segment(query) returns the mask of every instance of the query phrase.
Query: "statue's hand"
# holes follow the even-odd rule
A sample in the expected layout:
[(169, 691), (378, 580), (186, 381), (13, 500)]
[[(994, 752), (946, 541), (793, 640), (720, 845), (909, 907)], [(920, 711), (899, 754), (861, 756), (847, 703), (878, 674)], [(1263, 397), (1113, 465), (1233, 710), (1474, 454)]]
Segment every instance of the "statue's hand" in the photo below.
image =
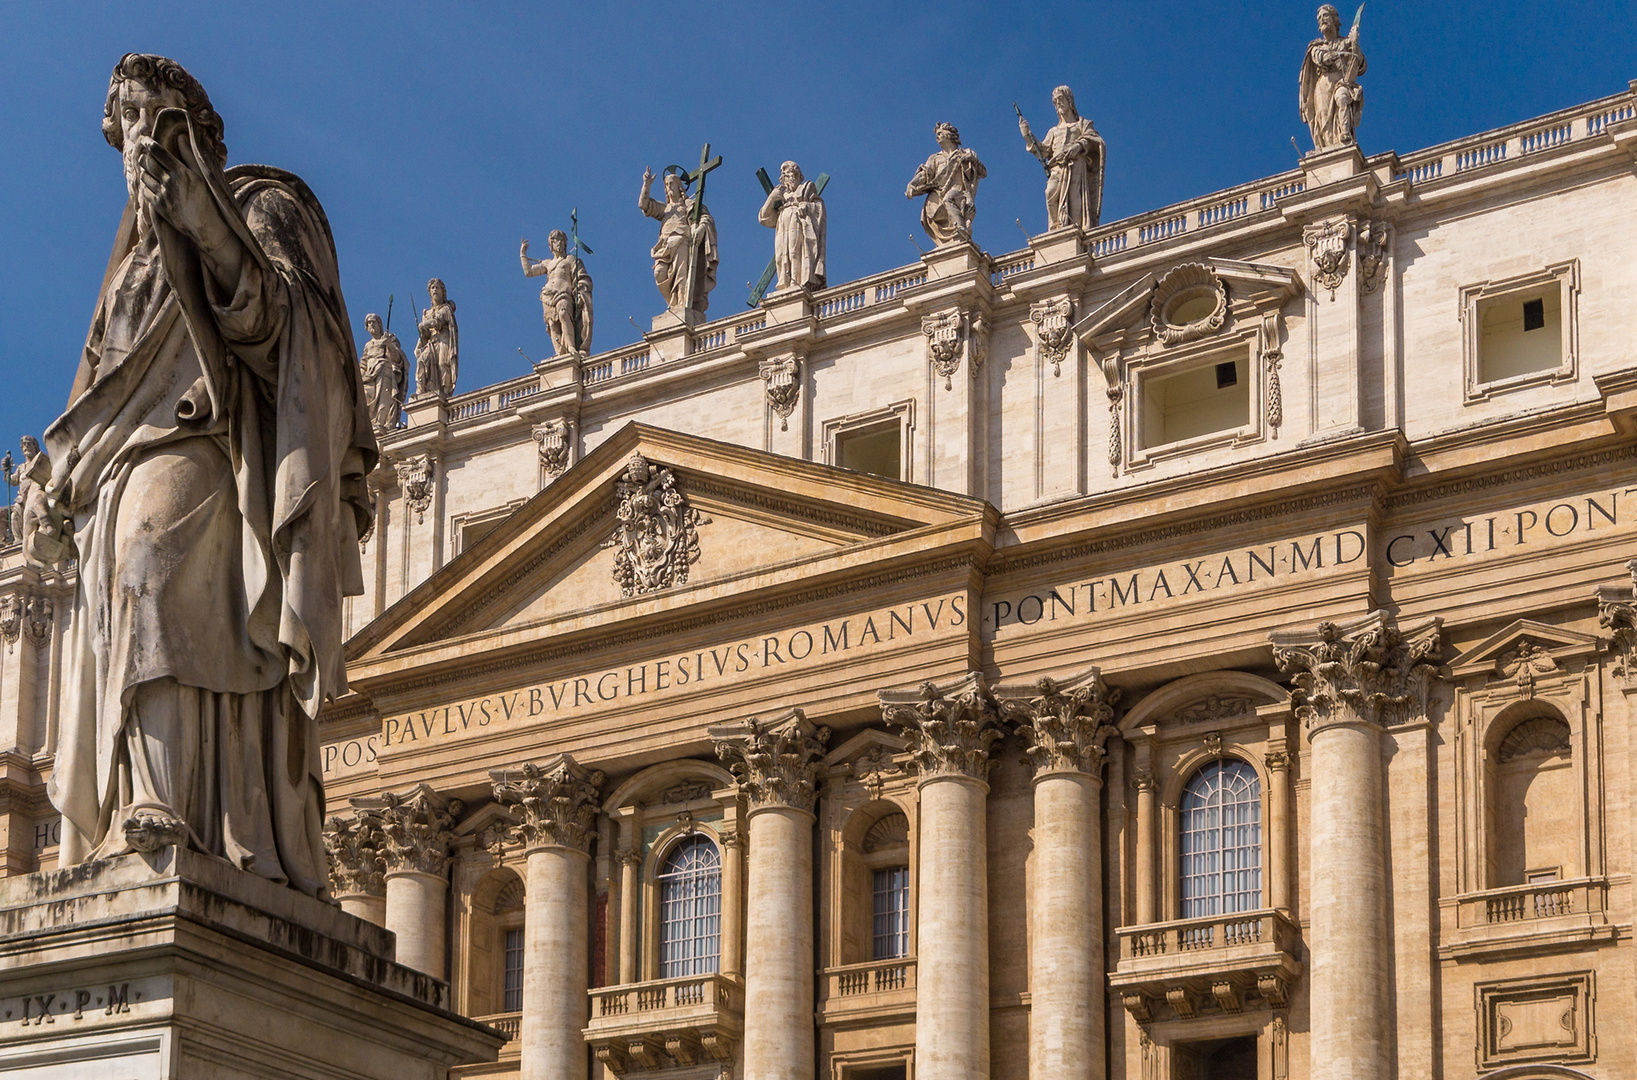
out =
[(137, 156), (138, 178), (144, 202), (155, 213), (205, 249), (215, 250), (232, 241), (232, 233), (225, 222), (207, 185), (199, 175), (151, 138), (143, 137), (138, 140)]
[(530, 241), (524, 238), (521, 242), (520, 251), (520, 257), (527, 258), (530, 245)]

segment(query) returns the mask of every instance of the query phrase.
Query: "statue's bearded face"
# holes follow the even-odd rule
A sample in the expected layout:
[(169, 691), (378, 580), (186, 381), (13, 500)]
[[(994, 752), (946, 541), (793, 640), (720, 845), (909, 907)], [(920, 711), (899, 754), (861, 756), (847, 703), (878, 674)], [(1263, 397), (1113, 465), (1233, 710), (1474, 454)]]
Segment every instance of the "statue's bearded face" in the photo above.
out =
[(1339, 37), (1339, 15), (1335, 10), (1327, 6), (1319, 11), (1318, 16), (1319, 28), (1322, 36), (1328, 39)]
[(781, 184), (787, 190), (793, 190), (803, 182), (803, 175), (799, 167), (793, 162), (787, 162), (781, 168)]
[(664, 186), (668, 202), (682, 202), (684, 195), (684, 189), (682, 181), (675, 173), (665, 176)]
[(136, 192), (138, 166), (139, 140), (152, 134), (158, 114), (166, 108), (185, 108), (185, 102), (179, 91), (168, 88), (157, 90), (134, 80), (126, 80), (121, 86), (117, 115), (123, 131), (123, 161), (128, 193), (134, 196)]
[(380, 337), (383, 333), (383, 325), (381, 319), (375, 315), (369, 315), (366, 320), (366, 328), (372, 337)]

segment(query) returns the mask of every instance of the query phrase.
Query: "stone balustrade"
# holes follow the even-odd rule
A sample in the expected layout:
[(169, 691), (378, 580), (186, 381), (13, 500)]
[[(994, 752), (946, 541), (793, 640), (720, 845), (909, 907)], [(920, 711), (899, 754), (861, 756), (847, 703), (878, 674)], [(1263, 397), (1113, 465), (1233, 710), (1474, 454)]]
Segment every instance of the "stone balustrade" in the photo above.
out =
[(1257, 994), (1276, 1007), (1283, 1007), (1301, 972), (1299, 926), (1281, 911), (1267, 909), (1118, 928), (1119, 960), (1109, 983), (1133, 1014), (1145, 1022), (1163, 1001), (1178, 1018), (1188, 1019), (1213, 1006), (1225, 1011), (1239, 1012), (1247, 995)]
[(1445, 901), (1446, 906), (1454, 906), (1456, 927), (1439, 949), (1441, 957), (1463, 957), (1483, 953), (1600, 940), (1614, 937), (1615, 931), (1607, 915), (1608, 882), (1601, 878), (1582, 878), (1505, 887), (1469, 894)]
[(820, 1023), (831, 1024), (868, 1020), (877, 1021), (893, 1017), (911, 1017), (915, 1014), (917, 986), (917, 963), (913, 956), (832, 967), (821, 972)]
[(743, 1030), (743, 993), (738, 982), (720, 974), (686, 976), (590, 990), (590, 1020), (584, 1034), (598, 1058), (618, 1075), (696, 1063), (703, 1060), (730, 1061)]

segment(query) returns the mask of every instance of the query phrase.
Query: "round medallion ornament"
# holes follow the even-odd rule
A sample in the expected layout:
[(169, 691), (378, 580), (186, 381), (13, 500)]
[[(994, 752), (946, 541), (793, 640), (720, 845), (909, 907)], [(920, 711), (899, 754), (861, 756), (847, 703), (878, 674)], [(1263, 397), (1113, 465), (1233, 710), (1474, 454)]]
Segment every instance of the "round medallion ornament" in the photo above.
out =
[(1157, 282), (1151, 304), (1151, 324), (1157, 338), (1166, 345), (1193, 341), (1219, 331), (1227, 321), (1228, 307), (1226, 288), (1209, 265), (1191, 262), (1172, 269)]

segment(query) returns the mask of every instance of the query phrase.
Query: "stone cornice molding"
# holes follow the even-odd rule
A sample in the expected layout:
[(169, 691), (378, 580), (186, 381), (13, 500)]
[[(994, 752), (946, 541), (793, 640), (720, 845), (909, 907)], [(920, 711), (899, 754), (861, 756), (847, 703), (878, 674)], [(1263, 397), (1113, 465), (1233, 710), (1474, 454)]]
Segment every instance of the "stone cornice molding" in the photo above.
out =
[(814, 812), (818, 781), (824, 771), (823, 752), (831, 729), (813, 725), (797, 707), (767, 722), (754, 718), (707, 728), (719, 758), (729, 767), (753, 810), (774, 807), (788, 807), (810, 813)]
[(1311, 735), (1332, 725), (1361, 722), (1389, 728), (1426, 716), (1432, 679), (1444, 672), (1434, 659), (1441, 648), (1441, 619), (1433, 617), (1399, 629), (1382, 611), (1377, 611), (1347, 624), (1324, 621), (1312, 632), (1276, 632), (1271, 635), (1276, 666), (1293, 678), (1296, 715)]
[(1105, 742), (1119, 730), (1113, 723), (1114, 709), (1121, 692), (1105, 683), (1095, 666), (1063, 682), (1045, 676), (1034, 683), (997, 686), (994, 691), (1001, 717), (1016, 724), (1018, 730), (1030, 743), (1024, 754), (1037, 777), (1056, 772), (1084, 772), (1097, 779), (1106, 755)]
[(421, 784), (405, 793), (385, 792), (379, 795), (352, 798), (351, 802), (361, 820), (368, 820), (380, 829), (384, 839), (382, 851), (388, 874), (399, 872), (418, 872), (440, 877), (446, 874), (451, 860), (450, 847), (454, 839), (452, 829), (454, 815), (459, 813), (463, 804), (458, 800), (447, 799), (427, 785)]
[(514, 809), (514, 825), (509, 831), (527, 852), (556, 846), (588, 854), (598, 812), (600, 790), (606, 776), (601, 770), (587, 770), (567, 754), (560, 754), (541, 764), (525, 763), (515, 768), (492, 770), (490, 774), (494, 798), (497, 802)]
[(878, 691), (884, 722), (903, 730), (921, 784), (943, 777), (964, 777), (984, 782), (990, 769), (989, 749), (1002, 735), (995, 707), (981, 674), (975, 672), (955, 681), (941, 685), (928, 681), (916, 688)]
[(333, 896), (384, 896), (386, 863), (383, 851), (385, 840), (379, 821), (369, 816), (362, 815), (355, 817), (332, 816), (324, 829), (323, 840), (329, 862), (329, 877), (331, 892)]

